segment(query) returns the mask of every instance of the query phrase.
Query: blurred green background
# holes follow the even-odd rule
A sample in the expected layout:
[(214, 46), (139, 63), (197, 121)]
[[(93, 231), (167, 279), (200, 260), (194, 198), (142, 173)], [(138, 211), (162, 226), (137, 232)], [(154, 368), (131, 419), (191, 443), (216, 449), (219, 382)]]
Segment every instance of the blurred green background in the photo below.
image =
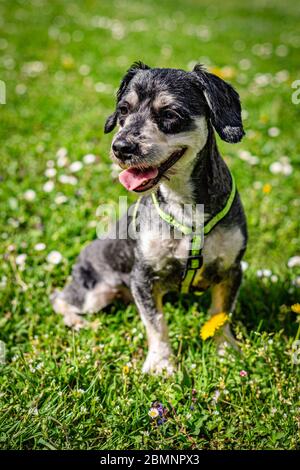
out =
[[(289, 307), (300, 301), (300, 252), (299, 229), (300, 190), (299, 179), (299, 127), (300, 105), (292, 102), (293, 82), (300, 78), (300, 4), (290, 0), (240, 2), (236, 0), (218, 2), (189, 0), (95, 1), (0, 0), (0, 79), (6, 84), (6, 104), (0, 105), (0, 256), (0, 339), (6, 344), (7, 360), (1, 368), (0, 398), (2, 409), (0, 421), (0, 443), (3, 448), (239, 448), (294, 448), (299, 445), (298, 368), (291, 363), (291, 344), (298, 335), (297, 315)], [(61, 320), (52, 312), (48, 298), (53, 289), (63, 285), (75, 258), (84, 244), (95, 237), (98, 204), (114, 201), (126, 192), (117, 181), (116, 169), (112, 167), (108, 156), (111, 136), (103, 136), (103, 123), (114, 107), (114, 95), (124, 71), (136, 60), (141, 60), (151, 66), (191, 69), (198, 62), (235, 86), (241, 96), (246, 137), (237, 146), (219, 142), (223, 156), (235, 175), (248, 217), (250, 239), (246, 256), (245, 277), (234, 322), (235, 331), (244, 343), (244, 356), (226, 364), (216, 361), (212, 344), (202, 344), (199, 338), (200, 325), (205, 321), (206, 303), (199, 306), (195, 299), (174, 301), (165, 305), (179, 371), (173, 382), (149, 378), (142, 385), (139, 373), (145, 351), (145, 339), (135, 308), (116, 306), (110, 311), (114, 315), (98, 314), (95, 329), (75, 335), (64, 328)], [(147, 414), (150, 401), (157, 398), (178, 409), (163, 430), (150, 426)], [(208, 404), (221, 377), (231, 395), (217, 405)], [(192, 385), (198, 389), (197, 413), (191, 414), (189, 397)], [(242, 366), (253, 373), (253, 383), (241, 384), (238, 371)]]

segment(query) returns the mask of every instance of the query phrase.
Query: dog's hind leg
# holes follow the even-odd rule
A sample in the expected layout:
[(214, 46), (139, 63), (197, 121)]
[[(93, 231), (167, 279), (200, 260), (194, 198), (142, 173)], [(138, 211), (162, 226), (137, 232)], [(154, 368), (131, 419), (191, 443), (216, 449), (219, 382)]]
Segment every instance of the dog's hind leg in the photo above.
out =
[[(236, 300), (242, 277), (242, 271), (239, 263), (231, 268), (226, 278), (219, 283), (212, 286), (211, 295), (212, 293), (212, 302), (209, 311), (210, 315), (212, 316), (222, 312), (228, 314), (234, 310)], [(238, 346), (228, 323), (226, 323), (220, 330), (215, 337), (216, 344), (217, 344), (219, 353), (222, 354), (227, 344), (231, 345), (234, 349), (239, 350)]]
[(51, 297), (51, 302), (56, 313), (62, 314), (66, 325), (75, 329), (79, 329), (87, 325), (87, 321), (82, 318), (82, 314), (95, 313), (103, 309), (112, 303), (115, 299), (120, 298), (126, 302), (131, 300), (129, 290), (123, 285), (117, 275), (107, 275), (102, 277), (107, 280), (100, 280), (93, 285), (86, 283), (83, 285), (77, 277), (73, 278), (71, 282), (60, 292), (55, 292)]

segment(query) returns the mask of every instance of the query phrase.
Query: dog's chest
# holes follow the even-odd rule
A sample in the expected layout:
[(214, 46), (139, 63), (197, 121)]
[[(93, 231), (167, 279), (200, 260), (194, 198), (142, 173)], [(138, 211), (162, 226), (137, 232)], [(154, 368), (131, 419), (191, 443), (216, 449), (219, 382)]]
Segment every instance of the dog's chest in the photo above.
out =
[[(166, 233), (162, 234), (155, 231), (148, 230), (143, 233), (140, 240), (140, 247), (144, 260), (151, 266), (155, 272), (163, 271), (174, 265), (174, 259), (179, 261), (184, 267), (188, 256), (190, 240), (188, 236), (183, 236), (179, 239), (175, 238), (174, 234)], [(238, 226), (228, 229), (217, 227), (209, 234), (205, 236), (202, 252), (203, 258), (203, 263), (205, 267), (215, 263), (217, 260), (219, 268), (223, 271), (229, 269), (234, 263), (241, 250), (243, 249), (245, 241), (241, 229)], [(177, 232), (177, 236), (181, 236)]]

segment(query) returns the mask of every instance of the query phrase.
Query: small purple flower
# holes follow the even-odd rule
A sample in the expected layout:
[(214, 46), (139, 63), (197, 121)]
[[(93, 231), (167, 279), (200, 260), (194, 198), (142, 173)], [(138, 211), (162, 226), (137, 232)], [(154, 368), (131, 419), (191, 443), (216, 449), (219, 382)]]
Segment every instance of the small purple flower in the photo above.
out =
[(194, 411), (192, 410), (194, 410), (194, 406), (192, 405), (190, 406), (190, 410)]
[(192, 395), (196, 395), (197, 394), (197, 390), (196, 389), (192, 389)]
[(162, 404), (160, 404), (155, 408), (157, 409), (160, 416), (161, 417), (163, 416), (164, 412), (164, 408)]
[(166, 418), (163, 417), (159, 419), (158, 418), (157, 423), (159, 426), (165, 423), (166, 422)]

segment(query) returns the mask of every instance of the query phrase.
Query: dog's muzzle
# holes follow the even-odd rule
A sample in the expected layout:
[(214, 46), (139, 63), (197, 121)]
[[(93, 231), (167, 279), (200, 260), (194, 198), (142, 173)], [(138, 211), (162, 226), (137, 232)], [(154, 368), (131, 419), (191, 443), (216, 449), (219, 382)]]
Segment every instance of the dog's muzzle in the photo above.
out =
[(158, 167), (150, 166), (146, 168), (141, 168), (134, 166), (122, 171), (119, 176), (119, 179), (122, 185), (128, 190), (138, 192), (143, 192), (147, 190), (152, 189), (160, 180), (164, 175), (183, 155), (188, 147), (183, 147), (171, 153), (170, 157), (166, 160)]

